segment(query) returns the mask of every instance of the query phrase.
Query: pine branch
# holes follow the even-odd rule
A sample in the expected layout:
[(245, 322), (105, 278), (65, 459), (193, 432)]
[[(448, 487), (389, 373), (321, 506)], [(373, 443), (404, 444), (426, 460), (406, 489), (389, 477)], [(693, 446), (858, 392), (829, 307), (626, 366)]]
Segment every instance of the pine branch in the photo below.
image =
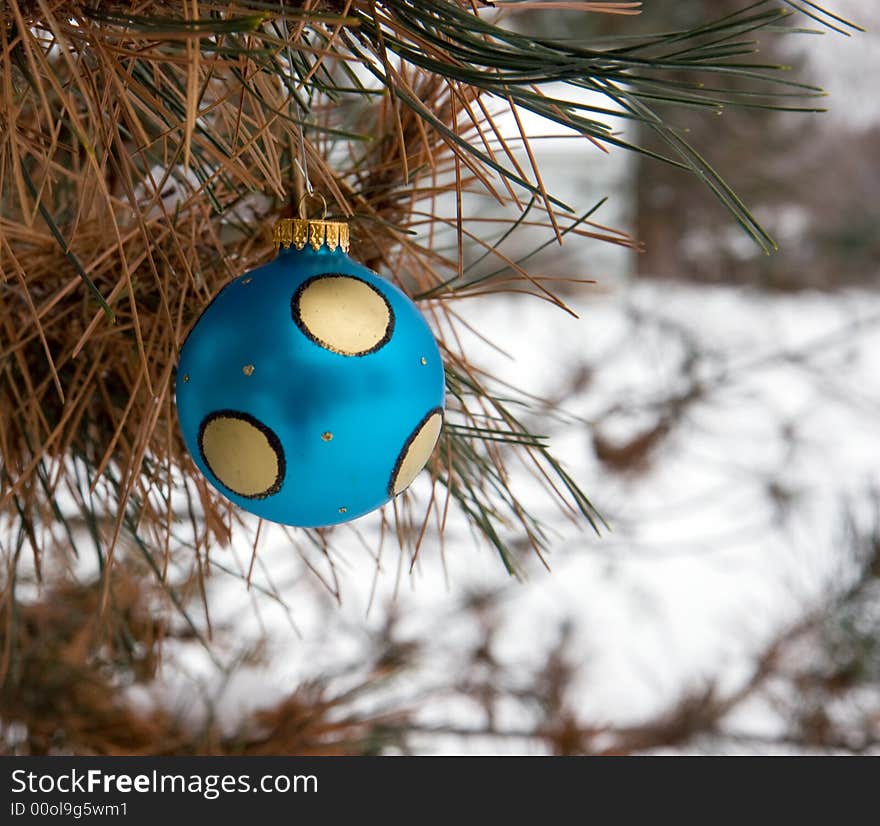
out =
[[(237, 518), (198, 476), (177, 432), (170, 387), (180, 343), (195, 317), (230, 277), (266, 261), (272, 253), (267, 225), (291, 210), (303, 185), (299, 163), (342, 215), (352, 216), (360, 258), (417, 297), (438, 334), (449, 366), (450, 423), (432, 466), (433, 478), (514, 572), (520, 563), (513, 536), (540, 555), (548, 549), (547, 529), (521, 502), (505, 463), (521, 460), (567, 517), (598, 530), (602, 521), (580, 487), (456, 342), (454, 301), (500, 291), (535, 296), (568, 311), (553, 279), (527, 270), (538, 251), (571, 235), (636, 248), (630, 236), (595, 223), (596, 206), (582, 213), (546, 190), (519, 113), (534, 113), (594, 146), (620, 147), (664, 160), (699, 176), (757, 241), (769, 249), (773, 242), (729, 186), (674, 127), (675, 108), (745, 106), (809, 110), (820, 91), (755, 62), (755, 33), (776, 32), (796, 8), (836, 30), (853, 26), (806, 0), (783, 7), (765, 0), (722, 19), (658, 36), (581, 42), (536, 38), (502, 25), (518, 11), (540, 12), (542, 4), (503, 4), (503, 12), (453, 0), (328, 2), (293, 8), (277, 3), (202, 1), (199, 20), (173, 14), (165, 3), (111, 3), (58, 5), (10, 0), (0, 12), (0, 234), (0, 342), (0, 505), (3, 553), (14, 569), (28, 543), (39, 570), (43, 525), (66, 533), (73, 553), (80, 538), (71, 525), (85, 524), (102, 561), (107, 596), (117, 536), (134, 543), (161, 584), (174, 555), (205, 560), (210, 544), (227, 541)], [(466, 194), (487, 195), (509, 212), (494, 226), (445, 209), (444, 195), (459, 203)], [(615, 131), (622, 121), (648, 126), (666, 143), (665, 155), (637, 146)], [(545, 230), (547, 241), (526, 255), (508, 255), (507, 243), (526, 226)], [(399, 512), (398, 535), (424, 537), (428, 515)], [(182, 491), (193, 537), (177, 542), (177, 493)], [(580, 11), (631, 12), (634, 4), (577, 3)], [(504, 135), (499, 118), (507, 112), (520, 124), (520, 135)], [(465, 266), (464, 245), (477, 246), (472, 265)], [(430, 502), (442, 526), (441, 495)]]

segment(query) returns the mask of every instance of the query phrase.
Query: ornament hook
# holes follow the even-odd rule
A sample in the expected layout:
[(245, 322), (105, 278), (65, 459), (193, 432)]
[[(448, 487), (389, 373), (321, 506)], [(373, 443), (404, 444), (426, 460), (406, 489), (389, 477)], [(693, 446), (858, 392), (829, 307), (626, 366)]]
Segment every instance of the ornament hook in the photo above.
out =
[[(325, 245), (329, 250), (333, 251), (339, 248), (344, 252), (348, 253), (350, 241), (349, 228), (347, 222), (335, 219), (327, 220), (327, 203), (325, 197), (317, 192), (307, 192), (299, 199), (298, 210), (299, 218), (280, 219), (274, 227), (273, 236), (276, 247), (294, 247), (301, 251), (307, 244), (316, 251)], [(320, 217), (309, 217), (307, 210), (309, 199), (320, 202), (321, 213)]]
[(321, 215), (317, 220), (325, 221), (327, 214), (327, 204), (326, 200), (322, 194), (318, 192), (311, 191), (306, 193), (300, 198), (298, 206), (298, 213), (301, 219), (306, 220), (310, 220), (305, 210), (305, 206), (310, 199), (320, 201), (322, 210)]

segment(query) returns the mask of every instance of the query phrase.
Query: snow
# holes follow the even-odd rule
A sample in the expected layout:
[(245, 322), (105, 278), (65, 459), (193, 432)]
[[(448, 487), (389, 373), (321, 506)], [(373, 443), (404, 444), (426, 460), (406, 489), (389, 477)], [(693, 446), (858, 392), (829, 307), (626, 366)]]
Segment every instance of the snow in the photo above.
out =
[[(217, 717), (235, 722), (245, 711), (267, 705), (302, 682), (357, 659), (368, 636), (382, 628), (389, 610), (399, 616), (401, 637), (431, 640), (413, 675), (365, 703), (388, 703), (419, 696), (459, 672), (463, 651), (476, 644), (480, 631), (462, 605), (474, 592), (498, 591), (496, 657), (518, 674), (539, 661), (569, 622), (579, 666), (574, 702), (584, 722), (622, 724), (646, 718), (680, 696), (681, 689), (714, 680), (730, 688), (748, 676), (754, 654), (772, 635), (821, 599), (829, 582), (847, 577), (849, 561), (839, 541), (844, 514), (870, 514), (880, 466), (878, 355), (880, 351), (880, 296), (869, 291), (775, 295), (732, 287), (630, 282), (631, 254), (594, 241), (569, 240), (560, 261), (602, 281), (570, 299), (579, 319), (536, 299), (483, 297), (456, 305), (504, 354), (463, 333), (471, 359), (514, 385), (546, 398), (558, 398), (573, 370), (589, 367), (590, 382), (556, 408), (531, 419), (614, 528), (602, 538), (559, 521), (543, 491), (522, 471), (514, 473), (514, 487), (529, 509), (550, 521), (556, 531), (548, 572), (532, 559), (524, 584), (508, 578), (494, 551), (479, 542), (453, 508), (442, 560), (436, 539), (429, 535), (413, 574), (392, 543), (385, 545), (377, 574), (378, 514), (357, 520), (371, 553), (349, 528), (336, 530), (332, 543), (342, 596), (337, 605), (304, 566), (306, 556), (327, 576), (327, 564), (265, 525), (252, 590), (247, 593), (240, 579), (214, 576), (210, 592), (214, 624), (232, 629), (236, 647), (267, 636), (270, 666), (241, 668), (220, 688), (211, 660), (188, 646), (164, 671), (166, 697), (192, 696), (192, 681), (212, 686)], [(559, 137), (534, 143), (548, 189), (581, 210), (610, 193), (613, 201), (599, 219), (614, 227), (631, 225), (631, 175), (626, 153), (579, 149), (579, 175), (572, 175), (572, 141)], [(880, 114), (865, 103), (865, 68), (877, 64), (877, 36), (853, 41), (831, 34), (810, 52), (816, 75), (830, 79), (832, 117), (860, 129)], [(659, 445), (646, 472), (621, 476), (597, 460), (587, 422), (616, 444), (655, 422), (665, 400), (696, 383), (702, 388)], [(426, 736), (416, 740), (425, 753), (524, 753), (538, 748), (528, 740)], [(422, 723), (480, 727), (484, 712), (464, 699), (432, 699), (420, 708)], [(754, 703), (737, 713), (739, 730), (772, 734), (779, 720)], [(230, 549), (213, 552), (225, 565), (245, 572), (251, 556), (251, 536), (241, 537)], [(514, 729), (524, 723), (522, 707), (499, 708), (499, 719)], [(793, 206), (780, 236), (797, 236), (804, 216)], [(842, 0), (834, 6), (866, 23), (864, 4)], [(523, 113), (527, 132), (552, 132)], [(290, 610), (257, 591), (259, 587), (278, 593)], [(733, 228), (730, 244), (738, 249), (749, 242)], [(426, 479), (413, 486), (424, 507)], [(860, 82), (859, 107), (847, 97)]]
[[(265, 530), (253, 586), (276, 588), (290, 608), (295, 630), (279, 605), (236, 580), (214, 577), (211, 602), (215, 627), (234, 627), (236, 646), (269, 634), (270, 668), (240, 668), (215, 696), (215, 714), (234, 722), (244, 711), (267, 705), (307, 677), (327, 673), (359, 656), (367, 634), (381, 629), (390, 606), (400, 615), (402, 638), (431, 639), (429, 652), (399, 691), (410, 697), (456, 673), (462, 652), (475, 643), (478, 630), (460, 605), (476, 590), (499, 589), (502, 594), (495, 654), (516, 672), (539, 660), (557, 637), (562, 623), (571, 623), (582, 668), (577, 681), (577, 706), (588, 721), (636, 722), (674, 700), (683, 686), (714, 678), (733, 686), (746, 674), (751, 654), (776, 630), (821, 597), (828, 580), (842, 572), (838, 540), (844, 502), (866, 505), (880, 465), (875, 383), (880, 337), (880, 298), (868, 292), (771, 296), (732, 288), (638, 283), (617, 294), (576, 298), (579, 321), (538, 300), (479, 299), (464, 310), (510, 352), (513, 362), (475, 340), (468, 344), (476, 360), (533, 392), (553, 396), (567, 373), (585, 361), (596, 373), (586, 390), (564, 401), (567, 414), (594, 422), (617, 402), (631, 410), (648, 409), (677, 385), (679, 368), (687, 352), (668, 331), (675, 328), (713, 355), (698, 373), (708, 389), (671, 434), (649, 472), (623, 479), (595, 461), (585, 427), (546, 419), (553, 445), (614, 527), (604, 538), (557, 524), (562, 536), (553, 546), (550, 573), (531, 563), (524, 585), (508, 579), (495, 553), (472, 541), (462, 519), (452, 519), (447, 540), (445, 575), (435, 539), (427, 540), (413, 576), (399, 575), (397, 554), (388, 546), (369, 612), (376, 563), (345, 528), (333, 538), (343, 597), (338, 607), (322, 594), (293, 548), (272, 529)], [(186, 651), (187, 672), (166, 668), (169, 696), (185, 694), (193, 679), (217, 687), (214, 667), (203, 654)], [(434, 700), (422, 710), (424, 722), (479, 726), (482, 712), (463, 701)], [(503, 746), (487, 739), (464, 745), (458, 738), (425, 738), (425, 751), (496, 750)], [(528, 506), (552, 519), (548, 501), (530, 478), (521, 473), (515, 487)], [(247, 570), (250, 540), (213, 554), (225, 564)], [(794, 505), (781, 509), (768, 494), (769, 482), (793, 493)], [(368, 515), (357, 522), (368, 537), (378, 528), (378, 518)], [(520, 751), (534, 746), (511, 740), (502, 748)], [(555, 353), (553, 369), (546, 369), (547, 353)]]
[[(225, 664), (260, 639), (266, 642), (268, 665), (244, 665), (225, 675), (197, 644), (166, 643), (160, 685), (154, 693), (131, 695), (139, 704), (161, 702), (194, 714), (208, 712), (192, 700), (207, 693), (212, 713), (232, 729), (245, 712), (271, 705), (305, 680), (318, 678), (358, 659), (391, 610), (400, 618), (399, 637), (431, 640), (412, 675), (363, 701), (390, 706), (446, 682), (461, 670), (462, 652), (477, 644), (480, 630), (463, 605), (475, 592), (498, 592), (495, 656), (518, 674), (541, 659), (568, 623), (579, 669), (573, 701), (584, 722), (621, 724), (640, 721), (676, 699), (682, 688), (714, 679), (733, 687), (747, 676), (754, 652), (778, 630), (820, 599), (829, 581), (848, 575), (839, 540), (844, 511), (869, 514), (880, 467), (880, 295), (869, 291), (777, 295), (730, 287), (630, 281), (631, 253), (595, 241), (570, 239), (555, 263), (601, 280), (569, 299), (578, 319), (534, 298), (483, 297), (458, 303), (457, 309), (506, 353), (461, 330), (471, 360), (516, 386), (548, 399), (561, 397), (574, 370), (589, 368), (590, 381), (558, 406), (530, 419), (613, 527), (602, 537), (562, 522), (541, 488), (522, 470), (513, 470), (514, 487), (529, 510), (542, 515), (555, 529), (549, 572), (532, 558), (523, 583), (508, 578), (495, 552), (479, 541), (453, 507), (442, 559), (437, 539), (429, 534), (412, 575), (393, 542), (386, 542), (377, 568), (379, 514), (356, 521), (368, 547), (346, 526), (333, 532), (333, 559), (342, 594), (338, 604), (306, 566), (306, 560), (330, 580), (328, 562), (295, 533), (293, 542), (278, 528), (264, 524), (251, 589), (245, 587), (256, 521), (227, 548), (212, 549), (213, 560), (243, 575), (227, 576), (215, 568), (209, 583), (209, 604)], [(579, 175), (572, 175), (572, 142), (560, 136), (534, 143), (547, 188), (580, 211), (610, 193), (613, 202), (596, 218), (614, 227), (631, 225), (631, 169), (624, 153), (579, 148)], [(880, 116), (862, 93), (854, 107), (847, 92), (877, 61), (877, 36), (854, 42), (830, 34), (814, 53), (816, 71), (841, 98), (831, 115), (861, 127)], [(616, 445), (653, 424), (668, 397), (685, 393), (696, 381), (703, 392), (684, 409), (644, 472), (623, 476), (598, 461), (590, 435), (591, 425)], [(524, 753), (538, 748), (529, 740), (424, 736), (417, 741), (424, 753)], [(419, 709), (422, 723), (480, 727), (484, 711), (465, 700), (434, 697)], [(742, 730), (772, 731), (776, 721), (762, 708), (746, 708), (739, 719)], [(521, 706), (502, 706), (498, 720), (514, 729), (525, 723)], [(797, 236), (804, 217), (793, 206), (782, 235)], [(864, 20), (864, 4), (840, 0), (840, 9)], [(415, 483), (416, 502), (425, 507), (427, 479)], [(527, 132), (551, 132), (523, 113)], [(750, 244), (733, 228), (731, 245)]]

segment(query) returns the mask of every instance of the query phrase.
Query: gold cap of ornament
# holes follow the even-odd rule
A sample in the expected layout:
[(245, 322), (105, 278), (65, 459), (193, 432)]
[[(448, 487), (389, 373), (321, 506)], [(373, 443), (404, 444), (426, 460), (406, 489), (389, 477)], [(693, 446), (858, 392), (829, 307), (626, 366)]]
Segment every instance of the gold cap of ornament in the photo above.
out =
[[(299, 218), (280, 219), (274, 226), (273, 237), (276, 248), (293, 246), (301, 251), (307, 244), (317, 251), (325, 245), (332, 251), (338, 248), (347, 253), (350, 247), (349, 224), (344, 221), (326, 219), (327, 208), (326, 201), (320, 194), (308, 193), (299, 201)], [(321, 218), (308, 218), (304, 210), (305, 202), (310, 198), (320, 200), (322, 207)]]

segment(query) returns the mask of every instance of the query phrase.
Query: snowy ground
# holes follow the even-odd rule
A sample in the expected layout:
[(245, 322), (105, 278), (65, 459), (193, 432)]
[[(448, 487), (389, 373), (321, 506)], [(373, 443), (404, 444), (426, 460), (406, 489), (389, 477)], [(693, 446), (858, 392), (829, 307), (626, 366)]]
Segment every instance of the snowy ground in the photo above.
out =
[[(602, 539), (561, 522), (527, 474), (516, 480), (520, 497), (558, 529), (548, 573), (535, 561), (524, 584), (509, 580), (495, 552), (476, 541), (462, 519), (450, 519), (444, 565), (435, 539), (428, 537), (412, 577), (389, 544), (379, 565), (350, 528), (338, 529), (333, 543), (343, 602), (333, 604), (281, 533), (264, 527), (251, 591), (235, 578), (214, 577), (210, 602), (216, 627), (230, 624), (240, 645), (268, 634), (272, 668), (240, 668), (224, 682), (200, 648), (170, 655), (164, 674), (167, 697), (182, 708), (190, 705), (194, 682), (207, 687), (221, 719), (236, 720), (243, 711), (269, 704), (299, 684), (359, 655), (367, 635), (382, 626), (390, 605), (400, 615), (403, 636), (430, 637), (432, 646), (407, 685), (394, 688), (409, 696), (456, 673), (462, 651), (478, 634), (460, 604), (474, 590), (501, 589), (503, 621), (496, 654), (516, 671), (544, 654), (565, 621), (574, 624), (574, 650), (581, 664), (575, 703), (584, 720), (622, 724), (649, 716), (689, 685), (714, 676), (733, 686), (747, 674), (752, 654), (779, 628), (820, 597), (829, 578), (846, 577), (848, 563), (840, 539), (845, 510), (867, 513), (880, 478), (880, 386), (876, 380), (880, 347), (880, 295), (869, 293), (771, 295), (732, 288), (628, 282), (628, 255), (593, 241), (566, 244), (566, 261), (602, 283), (571, 300), (579, 320), (535, 299), (483, 298), (460, 303), (459, 310), (508, 353), (502, 356), (474, 337), (468, 343), (472, 359), (506, 380), (539, 396), (565, 399), (558, 408), (528, 421), (543, 434), (613, 527)], [(622, 153), (572, 157), (566, 140), (537, 143), (547, 189), (582, 209), (611, 193), (613, 201), (599, 219), (622, 228), (629, 225), (629, 169)], [(644, 473), (620, 476), (596, 460), (588, 423), (618, 444), (655, 422), (667, 399), (693, 388), (695, 382), (703, 391), (678, 417)], [(840, 96), (834, 118), (855, 118), (846, 98), (855, 75), (864, 86), (866, 64), (876, 65), (876, 37), (855, 44), (829, 34), (816, 59), (816, 72)], [(520, 752), (534, 747), (525, 742), (431, 737), (423, 742), (425, 752)], [(423, 722), (479, 726), (483, 721), (476, 706), (436, 701), (421, 710)], [(245, 573), (251, 557), (251, 537), (242, 537), (229, 549), (216, 549), (214, 560)], [(759, 732), (773, 721), (759, 710), (739, 722), (744, 730)], [(572, 374), (586, 366), (592, 380), (572, 396), (565, 391)], [(374, 553), (378, 518), (370, 514), (357, 522)], [(547, 133), (547, 127), (527, 122), (529, 133)], [(844, 13), (859, 14), (852, 2), (838, 4)], [(274, 592), (289, 608), (259, 589)]]
[[(483, 363), (539, 395), (555, 397), (573, 370), (586, 363), (595, 371), (593, 382), (544, 422), (553, 447), (613, 526), (602, 539), (560, 524), (549, 573), (532, 564), (526, 584), (510, 581), (494, 553), (473, 540), (460, 520), (453, 520), (447, 536), (445, 579), (435, 539), (427, 541), (414, 576), (399, 573), (397, 556), (387, 548), (372, 608), (368, 610), (377, 565), (355, 537), (344, 529), (334, 538), (343, 604), (330, 610), (288, 542), (270, 531), (263, 536), (254, 584), (279, 591), (291, 613), (235, 580), (214, 579), (213, 622), (233, 624), (239, 642), (269, 630), (274, 666), (267, 671), (244, 669), (214, 693), (219, 711), (232, 721), (245, 709), (267, 704), (303, 679), (329, 671), (356, 653), (370, 629), (379, 629), (391, 604), (400, 613), (403, 637), (430, 629), (432, 649), (407, 688), (449, 678), (461, 649), (477, 635), (459, 607), (474, 589), (504, 588), (503, 620), (497, 655), (515, 667), (535, 661), (558, 635), (560, 623), (571, 620), (583, 669), (578, 682), (578, 706), (585, 719), (622, 724), (652, 714), (686, 685), (714, 675), (732, 685), (745, 676), (751, 653), (779, 627), (819, 598), (829, 577), (847, 575), (839, 544), (844, 505), (867, 508), (880, 457), (879, 389), (875, 380), (880, 339), (880, 297), (867, 293), (773, 297), (734, 289), (637, 284), (617, 294), (576, 300), (581, 319), (570, 319), (536, 300), (482, 299), (472, 305), (473, 316), (510, 351), (507, 359), (483, 346)], [(584, 421), (608, 423), (609, 433), (620, 440), (641, 427), (659, 401), (680, 389), (689, 339), (708, 355), (692, 372), (708, 389), (675, 426), (646, 473), (623, 479), (596, 462)], [(167, 670), (170, 691), (182, 704), (193, 676), (214, 684), (211, 665), (189, 650), (186, 671)], [(466, 704), (434, 704), (422, 710), (424, 721), (480, 725), (480, 713)], [(523, 750), (527, 744), (430, 739), (426, 751)], [(213, 555), (225, 565), (245, 571), (252, 551), (248, 540)], [(536, 512), (553, 513), (525, 475), (517, 490)], [(379, 522), (369, 515), (357, 521), (368, 537)], [(743, 724), (752, 730), (764, 723), (759, 714)], [(771, 492), (786, 491), (785, 506)], [(626, 412), (607, 415), (619, 403)]]
[[(219, 685), (213, 665), (196, 649), (165, 670), (167, 693), (182, 706), (189, 704), (193, 680), (210, 687), (221, 719), (270, 703), (304, 679), (325, 673), (362, 651), (366, 634), (382, 626), (390, 605), (400, 614), (402, 635), (431, 636), (431, 648), (409, 683), (396, 689), (409, 696), (456, 673), (461, 650), (476, 639), (477, 630), (459, 606), (473, 590), (502, 588), (503, 629), (496, 654), (515, 669), (540, 658), (566, 621), (573, 622), (575, 650), (581, 663), (576, 703), (583, 720), (621, 724), (649, 716), (687, 686), (713, 676), (733, 686), (748, 672), (752, 655), (774, 632), (820, 598), (829, 579), (846, 577), (849, 563), (840, 540), (845, 511), (869, 512), (880, 466), (880, 386), (876, 381), (880, 343), (880, 296), (870, 293), (771, 295), (724, 287), (628, 283), (628, 255), (594, 242), (567, 243), (566, 261), (602, 283), (572, 300), (579, 320), (534, 299), (480, 298), (458, 307), (509, 355), (501, 356), (474, 337), (468, 345), (472, 358), (515, 385), (547, 398), (567, 397), (558, 410), (532, 419), (528, 425), (550, 436), (552, 446), (613, 526), (601, 539), (560, 522), (528, 476), (516, 480), (521, 497), (558, 528), (549, 574), (535, 562), (524, 585), (509, 579), (495, 553), (474, 539), (461, 519), (449, 523), (444, 568), (435, 539), (428, 538), (412, 577), (388, 545), (379, 566), (352, 531), (342, 527), (333, 539), (343, 598), (338, 607), (323, 593), (285, 537), (264, 529), (251, 592), (238, 580), (214, 576), (211, 604), (215, 624), (231, 623), (239, 642), (269, 634), (272, 668), (240, 670)], [(536, 143), (548, 189), (582, 209), (609, 193), (615, 197), (599, 218), (613, 226), (629, 226), (629, 171), (622, 154), (572, 157), (565, 140)], [(811, 44), (816, 73), (833, 93), (831, 118), (860, 125), (876, 119), (863, 94), (854, 108), (849, 97), (877, 59), (877, 37), (854, 41), (827, 34), (820, 46)], [(696, 383), (704, 390), (675, 422), (644, 473), (623, 477), (597, 461), (587, 422), (618, 443), (654, 422), (665, 401)], [(524, 742), (431, 737), (423, 742), (425, 752), (520, 752), (534, 747)], [(482, 724), (476, 707), (436, 701), (421, 710), (424, 723)], [(251, 556), (250, 538), (242, 537), (232, 549), (215, 551), (215, 560), (245, 572)], [(563, 392), (573, 371), (589, 367), (592, 381), (573, 396)], [(758, 709), (739, 721), (743, 730), (761, 732), (773, 721)], [(357, 521), (365, 536), (375, 535), (379, 520), (373, 514)], [(854, 0), (834, 7), (856, 17), (866, 10)], [(260, 586), (275, 591), (290, 609), (259, 593)], [(548, 132), (546, 125), (526, 124), (530, 134)]]

